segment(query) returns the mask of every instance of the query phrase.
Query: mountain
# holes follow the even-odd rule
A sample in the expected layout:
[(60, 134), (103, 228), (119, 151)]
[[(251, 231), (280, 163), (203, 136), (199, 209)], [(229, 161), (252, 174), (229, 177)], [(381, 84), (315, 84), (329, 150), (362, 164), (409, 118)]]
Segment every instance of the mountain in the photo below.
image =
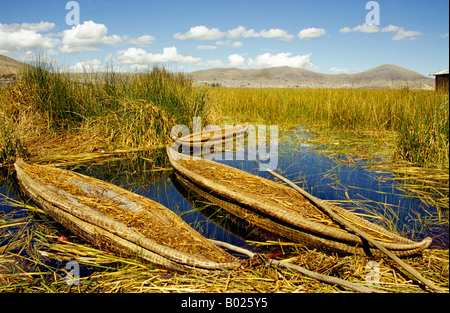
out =
[(355, 77), (362, 80), (366, 79), (370, 79), (374, 80), (378, 79), (382, 80), (399, 81), (414, 81), (423, 79), (428, 78), (418, 73), (408, 69), (395, 65), (389, 64), (385, 64), (387, 65), (382, 65), (364, 72), (356, 74), (351, 74)]
[(3, 55), (0, 55), (0, 77), (4, 76), (5, 75), (17, 74), (19, 73), (21, 69), (21, 68), (26, 64), (21, 62)]
[[(216, 84), (226, 87), (274, 87), (307, 88), (399, 88), (407, 86), (413, 89), (434, 89), (434, 79), (420, 74), (408, 69), (395, 65), (389, 64), (385, 64), (360, 73), (350, 74), (324, 74), (302, 69), (285, 66), (259, 69), (216, 68), (188, 73), (186, 75), (199, 82), (209, 84)], [(21, 62), (6, 56), (0, 55), (0, 82), (4, 80), (8, 80), (11, 76), (15, 76), (25, 64)]]
[(434, 79), (427, 77), (408, 69), (395, 65), (389, 64), (385, 64), (360, 73), (350, 74), (324, 74), (302, 69), (287, 67), (277, 67), (261, 69), (251, 69), (219, 68), (204, 70), (188, 73), (187, 75), (196, 81), (228, 87), (281, 87), (314, 88), (401, 88), (407, 86), (414, 89), (430, 89), (434, 88)]

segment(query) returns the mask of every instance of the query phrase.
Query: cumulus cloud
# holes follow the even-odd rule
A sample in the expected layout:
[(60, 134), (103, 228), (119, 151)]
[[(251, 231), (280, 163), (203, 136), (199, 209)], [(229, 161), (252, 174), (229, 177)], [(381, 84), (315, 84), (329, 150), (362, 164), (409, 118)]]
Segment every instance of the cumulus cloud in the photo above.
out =
[(117, 35), (107, 36), (107, 27), (103, 24), (98, 24), (92, 21), (85, 21), (84, 23), (72, 27), (71, 29), (63, 31), (62, 35), (63, 37), (62, 41), (63, 45), (59, 50), (66, 53), (79, 53), (85, 50), (98, 50), (97, 46), (102, 45), (112, 45), (118, 43), (122, 41), (121, 37)]
[(174, 38), (182, 40), (186, 40), (190, 39), (197, 40), (216, 40), (221, 38), (226, 37), (230, 39), (247, 38), (265, 38), (281, 40), (287, 41), (291, 40), (295, 37), (286, 31), (287, 30), (277, 29), (264, 30), (257, 32), (253, 29), (248, 30), (243, 26), (239, 26), (233, 29), (223, 32), (217, 28), (209, 28), (205, 26), (196, 26), (190, 28), (190, 30), (184, 33), (175, 33)]
[(230, 40), (225, 40), (227, 41), (218, 40), (220, 41), (216, 41), (216, 45), (221, 46), (229, 47), (230, 46), (236, 48), (242, 46), (242, 42), (238, 41), (234, 42)]
[(417, 38), (417, 36), (421, 36), (422, 34), (422, 32), (418, 31), (406, 31), (402, 29), (396, 33), (392, 39), (393, 40), (416, 40)]
[(213, 45), (199, 45), (198, 47), (197, 45), (197, 50), (214, 50), (218, 49), (218, 47)]
[(153, 43), (155, 39), (155, 37), (150, 35), (144, 35), (137, 38), (132, 38), (128, 39), (128, 42), (133, 44), (144, 45)]
[(261, 37), (266, 38), (272, 39), (276, 39), (286, 41), (292, 40), (295, 37), (286, 31), (281, 29), (269, 29), (271, 30), (267, 31), (264, 30), (259, 33)]
[(98, 72), (102, 70), (102, 63), (101, 61), (97, 59), (92, 59), (94, 60), (91, 60), (79, 62), (74, 65), (70, 67), (70, 70), (74, 72)]
[(314, 38), (318, 38), (326, 34), (326, 30), (322, 28), (318, 28), (310, 27), (312, 28), (307, 28), (300, 31), (297, 36), (301, 40), (310, 40)]
[(287, 30), (277, 29), (264, 30), (257, 32), (253, 29), (248, 30), (243, 26), (238, 26), (237, 28), (233, 29), (227, 31), (227, 37), (231, 39), (246, 38), (262, 38), (275, 39), (287, 41), (291, 40), (295, 37), (286, 31)]
[(406, 31), (401, 27), (397, 26), (390, 24), (392, 25), (387, 26), (382, 29), (382, 32), (393, 32), (397, 33), (392, 37), (392, 40), (414, 40), (418, 38), (416, 37), (422, 35), (422, 32), (416, 31)]
[(175, 39), (186, 40), (190, 39), (197, 40), (216, 40), (221, 38), (226, 35), (218, 29), (216, 28), (211, 28), (211, 29), (205, 26), (194, 26), (196, 27), (191, 27), (189, 31), (185, 33), (176, 33), (174, 36)]
[(385, 27), (380, 31), (385, 32), (395, 32), (400, 30), (402, 28), (398, 26), (396, 26), (391, 24), (391, 25)]
[(21, 49), (29, 49), (33, 50), (42, 49), (50, 49), (59, 44), (59, 40), (51, 37), (51, 34), (40, 34), (43, 32), (47, 32), (51, 30), (55, 27), (55, 23), (43, 22), (38, 23), (6, 24), (0, 24), (0, 53), (5, 54), (12, 54), (20, 52)]
[[(395, 32), (395, 34), (391, 39), (396, 41), (400, 40), (415, 40), (419, 36), (424, 33), (417, 31), (407, 31), (402, 27), (391, 24), (381, 29), (381, 32)], [(379, 27), (375, 25), (362, 24), (353, 28), (345, 27), (338, 30), (342, 33), (357, 32), (370, 33), (375, 33), (380, 31)]]
[(340, 69), (335, 67), (331, 67), (329, 70), (332, 72), (337, 73), (347, 73), (351, 70), (344, 68)]
[(14, 32), (22, 30), (26, 30), (36, 32), (47, 32), (51, 30), (55, 27), (55, 23), (45, 22), (42, 21), (38, 23), (27, 23), (17, 24), (17, 23), (6, 25), (8, 24), (0, 24), (1, 26), (0, 27), (4, 27), (7, 31)]
[(379, 27), (375, 25), (368, 25), (367, 23), (363, 23), (365, 24), (359, 25), (353, 28), (345, 27), (340, 29), (339, 32), (344, 33), (354, 32), (373, 33), (379, 32)]
[(209, 61), (199, 63), (198, 65), (200, 65), (210, 67), (223, 67), (225, 66), (221, 60), (207, 60)]
[(200, 65), (202, 61), (201, 58), (197, 58), (192, 56), (184, 56), (178, 53), (176, 47), (168, 47), (163, 49), (163, 53), (159, 53), (155, 54), (148, 52), (147, 53), (144, 49), (132, 47), (130, 49), (124, 50), (119, 51), (118, 61), (122, 64), (134, 64), (143, 65), (145, 64), (150, 65), (156, 63), (172, 63), (189, 64)]
[(245, 38), (258, 37), (259, 37), (259, 34), (253, 29), (248, 30), (243, 26), (239, 26), (234, 29), (228, 30), (227, 33), (227, 37), (231, 39)]
[(231, 67), (241, 67), (245, 65), (245, 58), (241, 55), (237, 54), (233, 54), (229, 56), (228, 55), (229, 65)]
[(314, 67), (310, 59), (312, 54), (300, 55), (292, 56), (292, 53), (288, 52), (289, 53), (279, 53), (275, 55), (268, 53), (263, 54), (259, 55), (254, 59), (248, 58), (248, 65), (253, 68), (277, 67), (282, 66), (287, 66), (301, 68)]

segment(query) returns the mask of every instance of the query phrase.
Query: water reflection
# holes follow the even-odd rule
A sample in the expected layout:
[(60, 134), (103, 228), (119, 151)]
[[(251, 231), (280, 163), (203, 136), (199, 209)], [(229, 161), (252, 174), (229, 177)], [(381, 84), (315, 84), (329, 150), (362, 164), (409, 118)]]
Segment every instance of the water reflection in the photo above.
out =
[[(345, 156), (328, 157), (318, 152), (319, 147), (301, 142), (310, 135), (299, 128), (296, 131), (282, 135), (279, 145), (278, 166), (277, 171), (317, 197), (326, 200), (339, 200), (341, 206), (347, 206), (365, 214), (369, 211), (387, 217), (383, 226), (397, 229), (400, 234), (415, 240), (421, 240), (428, 236), (433, 237), (433, 247), (448, 248), (448, 222), (436, 225), (436, 209), (429, 207), (418, 199), (407, 195), (396, 186), (394, 181), (379, 180), (379, 175), (366, 167), (364, 162), (352, 164), (341, 161), (346, 160)], [(212, 238), (245, 247), (245, 239), (276, 239), (263, 232), (235, 219), (226, 219), (226, 213), (208, 205), (201, 201), (193, 199), (193, 195), (176, 184), (176, 180), (167, 158), (165, 148), (153, 153), (132, 155), (126, 160), (72, 166), (69, 169), (110, 182), (157, 201), (182, 216), (183, 219), (207, 238)], [(223, 160), (218, 161), (238, 168), (250, 173), (273, 179), (267, 172), (258, 171), (259, 166), (258, 161), (238, 160)], [(16, 197), (13, 181), (0, 174), (0, 193), (12, 198)], [(4, 204), (0, 198), (0, 213), (18, 209)], [(417, 216), (421, 216), (420, 223)], [(429, 217), (428, 221), (422, 217)], [(428, 212), (433, 213), (432, 218)]]

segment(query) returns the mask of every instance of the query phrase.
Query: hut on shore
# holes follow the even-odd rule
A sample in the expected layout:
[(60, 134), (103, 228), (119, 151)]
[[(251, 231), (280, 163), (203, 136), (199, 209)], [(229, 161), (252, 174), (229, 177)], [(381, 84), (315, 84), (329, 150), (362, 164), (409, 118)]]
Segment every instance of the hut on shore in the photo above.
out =
[(435, 90), (439, 92), (449, 92), (449, 70), (448, 68), (443, 70), (429, 74), (429, 76), (435, 76)]

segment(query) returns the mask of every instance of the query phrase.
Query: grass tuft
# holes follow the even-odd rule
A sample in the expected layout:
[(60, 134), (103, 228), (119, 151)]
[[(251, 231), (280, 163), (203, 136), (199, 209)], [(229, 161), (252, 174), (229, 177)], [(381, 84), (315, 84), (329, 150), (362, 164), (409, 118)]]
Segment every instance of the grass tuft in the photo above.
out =
[(33, 155), (50, 154), (52, 146), (57, 152), (65, 145), (65, 153), (137, 148), (148, 148), (156, 144), (164, 144), (168, 142), (171, 128), (178, 123), (192, 127), (192, 117), (199, 116), (206, 124), (210, 115), (208, 105), (208, 89), (195, 87), (192, 81), (177, 73), (170, 73), (166, 69), (157, 67), (143, 73), (119, 73), (110, 68), (104, 73), (87, 73), (75, 74), (59, 69), (55, 66), (38, 58), (35, 63), (28, 67), (21, 73), (17, 82), (3, 91), (0, 100), (0, 117), (2, 124), (0, 131), (1, 154), (0, 160), (4, 162), (22, 154), (25, 148)]
[(377, 136), (390, 136), (393, 132), (397, 138), (395, 154), (399, 158), (424, 166), (432, 165), (448, 169), (449, 159), (449, 94), (430, 91), (402, 89), (394, 90), (331, 89), (285, 89), (267, 88), (263, 89), (237, 88), (213, 88), (210, 93), (213, 99), (219, 106), (225, 117), (232, 117), (238, 121), (246, 120), (268, 124), (275, 124), (286, 127), (295, 127), (299, 125), (316, 129), (336, 132), (371, 133)]

